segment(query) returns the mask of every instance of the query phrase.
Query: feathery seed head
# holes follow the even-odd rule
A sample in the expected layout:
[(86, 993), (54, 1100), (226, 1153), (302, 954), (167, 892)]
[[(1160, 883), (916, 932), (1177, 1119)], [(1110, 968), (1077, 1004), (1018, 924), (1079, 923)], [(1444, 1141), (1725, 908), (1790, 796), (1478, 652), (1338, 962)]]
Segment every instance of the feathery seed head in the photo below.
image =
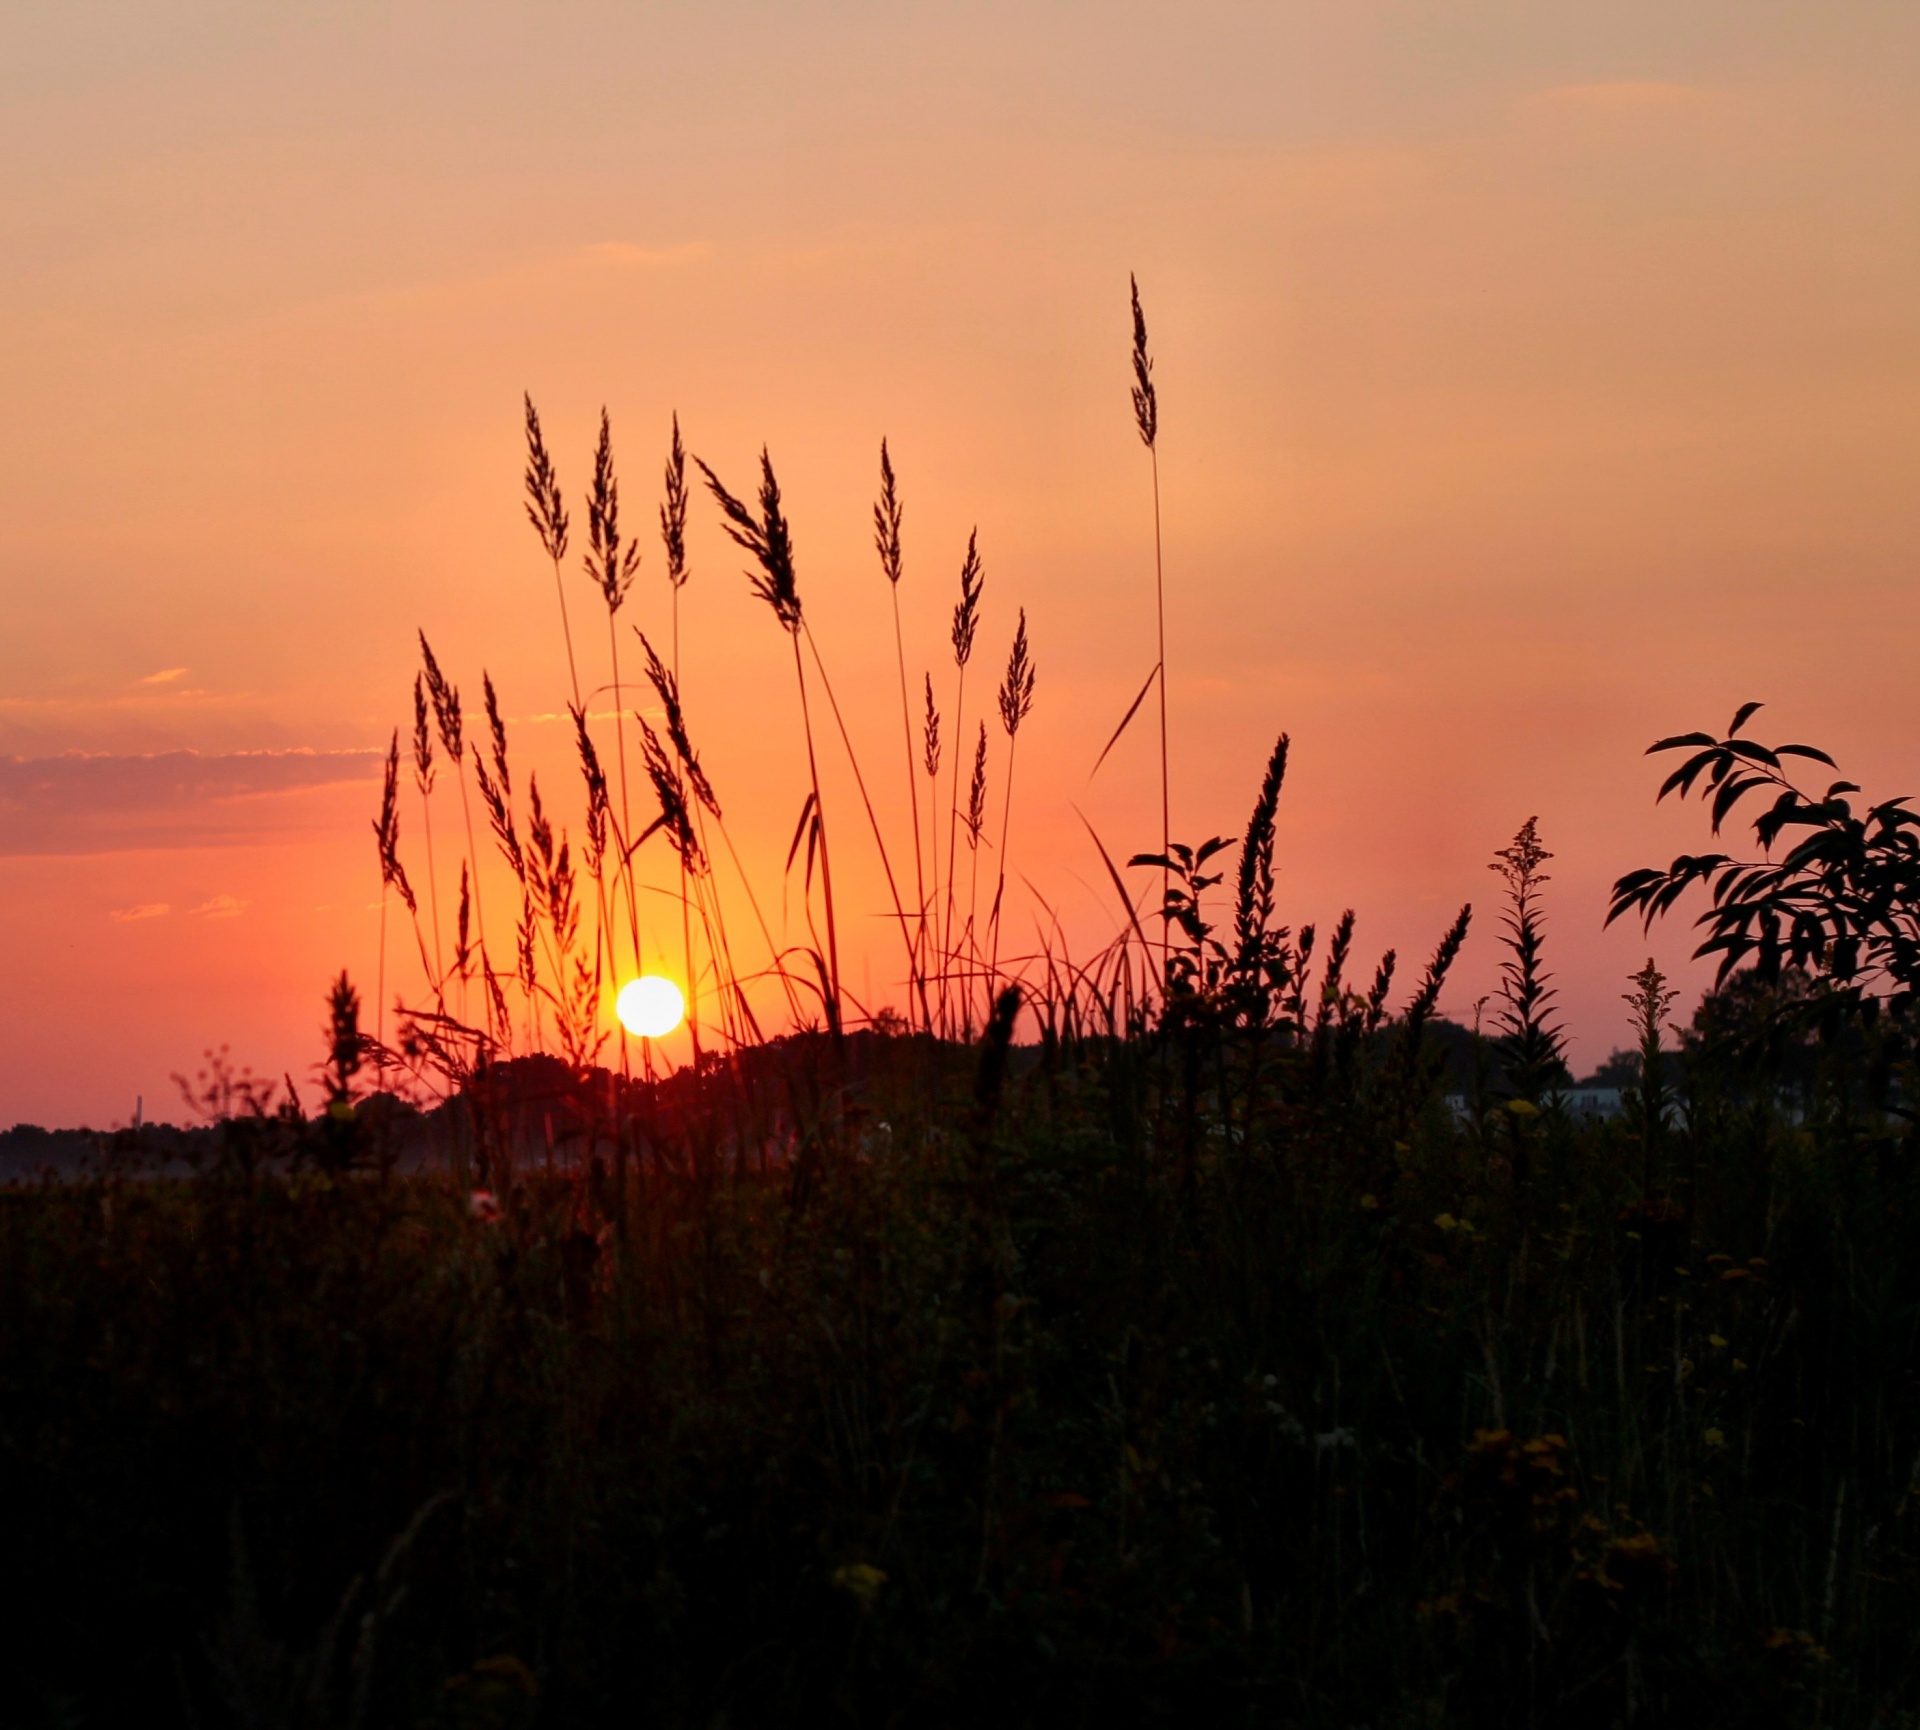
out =
[(1133, 333), (1132, 361), (1135, 380), (1132, 396), (1137, 428), (1144, 444), (1151, 450), (1155, 447), (1157, 436), (1157, 394), (1152, 377), (1152, 363), (1148, 350), (1146, 325), (1136, 278), (1130, 275)]
[(383, 885), (396, 887), (410, 913), (416, 911), (415, 899), (398, 856), (399, 825), (397, 788), (399, 764), (398, 747), (398, 728), (393, 733), (384, 769), (383, 790), (380, 816), (375, 825)]
[(665, 469), (665, 499), (660, 512), (661, 530), (666, 553), (669, 584), (676, 590), (685, 585), (688, 576), (685, 541), (688, 498), (685, 473), (685, 454), (676, 412), (673, 416), (671, 446)]
[(923, 759), (926, 772), (930, 778), (937, 777), (941, 757), (940, 718), (935, 703), (930, 673), (925, 676), (925, 711), (923, 725)]
[(441, 741), (449, 757), (457, 764), (463, 762), (463, 720), (458, 690), (444, 677), (422, 629), (418, 634), (423, 656), (427, 686)]
[(983, 566), (977, 551), (977, 528), (970, 532), (969, 544), (960, 575), (961, 598), (954, 608), (951, 636), (956, 666), (964, 668), (970, 660), (977, 626), (984, 581)]
[(661, 703), (670, 739), (682, 770), (698, 801), (717, 819), (721, 814), (717, 799), (691, 744), (674, 675), (663, 663), (648, 638), (636, 626), (635, 633), (642, 646), (647, 662), (647, 675)]
[(570, 705), (568, 709), (575, 723), (577, 746), (587, 790), (587, 831), (586, 856), (589, 872), (598, 880), (605, 854), (610, 810), (608, 783), (586, 724), (584, 708)]
[(657, 734), (645, 719), (641, 717), (643, 760), (660, 808), (660, 817), (648, 828), (662, 830), (686, 868), (697, 875), (705, 871), (706, 862), (698, 841), (681, 776)]
[(564, 558), (568, 543), (568, 519), (554, 466), (545, 446), (539, 417), (529, 394), (524, 393), (528, 458), (525, 479), (527, 515), (549, 557), (556, 565)]
[(508, 766), (506, 733), (499, 709), (496, 692), (489, 675), (483, 670), (485, 706), (489, 724), (496, 776), (502, 793), (511, 796), (511, 781)]
[(889, 582), (897, 587), (902, 575), (901, 529), (903, 512), (897, 494), (896, 480), (886, 441), (883, 437), (880, 454), (882, 482), (881, 495), (874, 508), (875, 539), (883, 570)]
[(761, 569), (747, 574), (756, 594), (768, 603), (784, 628), (797, 637), (802, 619), (791, 532), (783, 511), (779, 487), (767, 450), (763, 447), (761, 462), (760, 516), (756, 518), (751, 508), (728, 491), (708, 464), (695, 458), (722, 512), (724, 528), (732, 540), (755, 558)]
[(603, 406), (594, 461), (593, 480), (588, 502), (591, 551), (584, 561), (585, 569), (601, 590), (610, 614), (619, 610), (640, 563), (639, 545), (623, 543), (618, 520), (618, 486), (613, 464), (609, 418)]
[(999, 694), (999, 709), (1004, 728), (1010, 738), (1015, 736), (1032, 707), (1036, 670), (1029, 653), (1025, 614), (1021, 607), (1016, 632), (1010, 653), (1007, 670)]
[(964, 820), (969, 831), (970, 845), (978, 846), (986, 811), (986, 776), (988, 747), (986, 726), (983, 720), (979, 728), (969, 791), (968, 809)]
[(423, 796), (430, 792), (434, 778), (434, 765), (432, 739), (428, 719), (428, 702), (423, 676), (417, 673), (414, 686), (414, 758), (416, 782)]

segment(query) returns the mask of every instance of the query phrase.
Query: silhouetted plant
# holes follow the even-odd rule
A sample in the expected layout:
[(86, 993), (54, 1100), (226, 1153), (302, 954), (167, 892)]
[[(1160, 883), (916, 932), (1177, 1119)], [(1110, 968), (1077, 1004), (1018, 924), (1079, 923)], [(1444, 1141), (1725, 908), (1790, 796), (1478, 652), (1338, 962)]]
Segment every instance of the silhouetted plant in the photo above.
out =
[[(1692, 753), (1663, 781), (1658, 797), (1698, 791), (1708, 804), (1714, 835), (1738, 805), (1754, 793), (1770, 800), (1751, 825), (1763, 858), (1741, 859), (1722, 853), (1678, 856), (1668, 868), (1631, 871), (1615, 883), (1608, 922), (1637, 910), (1648, 927), (1697, 885), (1710, 893), (1710, 904), (1695, 922), (1706, 934), (1695, 955), (1718, 957), (1720, 981), (1746, 964), (1765, 982), (1789, 967), (1803, 968), (1827, 982), (1831, 1005), (1845, 1005), (1871, 1022), (1884, 1008), (1897, 1022), (1907, 1019), (1920, 986), (1920, 818), (1904, 795), (1857, 810), (1846, 795), (1861, 792), (1857, 783), (1836, 779), (1816, 798), (1794, 784), (1783, 760), (1796, 758), (1835, 767), (1826, 752), (1800, 743), (1766, 747), (1740, 734), (1760, 704), (1749, 702), (1738, 709), (1723, 739), (1700, 731), (1661, 739), (1648, 754), (1682, 750)], [(1772, 851), (1782, 840), (1790, 844), (1777, 860)]]
[[(1133, 338), (1132, 362), (1134, 378), (1132, 395), (1137, 431), (1149, 453), (1153, 492), (1157, 657), (1155, 675), (1158, 687), (1160, 781), (1163, 855), (1170, 851), (1170, 789), (1165, 619), (1160, 500), (1157, 452), (1158, 406), (1143, 310), (1136, 278), (1130, 275), (1130, 286)], [(1167, 876), (1163, 872), (1163, 895), (1168, 891)]]
[[(636, 973), (643, 970), (637, 891), (625, 838), (633, 833), (625, 745), (627, 719), (618, 650), (617, 617), (639, 568), (641, 556), (637, 539), (625, 540), (619, 519), (619, 489), (614, 469), (609, 418), (604, 406), (601, 412), (588, 504), (590, 547), (582, 566), (601, 592), (607, 613), (616, 742), (616, 761), (620, 799), (618, 831), (622, 839), (619, 851), (619, 884), (624, 888), (632, 964)], [(605, 963), (610, 973), (618, 974), (610, 932), (596, 942), (596, 968), (600, 963), (599, 948), (606, 947)], [(576, 717), (584, 717), (584, 707), (576, 700)]]
[(747, 573), (756, 594), (768, 604), (792, 643), (811, 787), (788, 856), (789, 866), (804, 841), (809, 883), (816, 858), (820, 866), (827, 940), (824, 964), (816, 952), (815, 959), (822, 977), (822, 998), (830, 1032), (838, 1039), (843, 1026), (843, 1005), (830, 853), (800, 643), (803, 616), (794, 563), (792, 537), (769, 454), (762, 448), (759, 515), (730, 493), (705, 461), (695, 458), (722, 512), (724, 528), (734, 542), (753, 557), (759, 569)]
[[(927, 970), (928, 898), (920, 823), (914, 741), (905, 667), (904, 645), (899, 608), (899, 587), (903, 572), (902, 522), (903, 513), (887, 443), (883, 437), (880, 449), (881, 491), (873, 509), (875, 542), (884, 578), (888, 581), (894, 631), (914, 849), (916, 905), (912, 969), (923, 978)], [(923, 1025), (932, 1032), (931, 1019), (923, 1002)], [(928, 698), (931, 715), (931, 691), (929, 683)]]
[(1551, 1017), (1550, 1005), (1554, 995), (1542, 964), (1544, 925), (1539, 891), (1550, 879), (1539, 867), (1552, 856), (1538, 840), (1536, 818), (1529, 818), (1508, 846), (1498, 851), (1490, 868), (1503, 879), (1509, 891), (1502, 942), (1509, 952), (1502, 962), (1495, 1024), (1500, 1029), (1498, 1046), (1510, 1090), (1519, 1100), (1537, 1104), (1543, 1094), (1565, 1082), (1564, 1034)]
[(1641, 971), (1631, 977), (1634, 989), (1622, 998), (1631, 1008), (1638, 1047), (1638, 1082), (1628, 1100), (1642, 1146), (1642, 1198), (1651, 1198), (1656, 1150), (1664, 1132), (1671, 1099), (1662, 1047), (1663, 1027), (1678, 993), (1670, 987), (1651, 956)]
[[(978, 529), (971, 531), (959, 578), (960, 596), (953, 610), (950, 638), (956, 670), (956, 702), (953, 725), (956, 744), (962, 735), (966, 672), (977, 632), (985, 572), (978, 551)], [(953, 926), (956, 913), (957, 840), (962, 810), (959, 798), (960, 750), (955, 750), (949, 813), (949, 839), (941, 936), (942, 1028), (950, 1033), (954, 1025), (948, 983), (954, 957)]]
[(573, 703), (580, 706), (582, 698), (560, 570), (568, 547), (569, 522), (555, 468), (544, 441), (539, 417), (529, 394), (523, 393), (528, 457), (524, 480), (527, 515), (552, 565), (568, 663)]

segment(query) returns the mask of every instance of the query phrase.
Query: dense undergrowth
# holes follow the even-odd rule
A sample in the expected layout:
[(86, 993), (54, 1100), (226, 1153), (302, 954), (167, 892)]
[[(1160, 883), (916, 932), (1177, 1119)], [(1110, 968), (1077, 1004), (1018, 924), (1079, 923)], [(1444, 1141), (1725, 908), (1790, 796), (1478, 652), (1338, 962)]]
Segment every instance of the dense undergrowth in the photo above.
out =
[(1920, 1653), (1913, 1149), (1832, 1060), (1818, 1059), (1798, 1109), (1726, 1046), (1694, 1043), (1684, 1070), (1685, 1113), (1645, 1148), (1628, 1119), (1586, 1126), (1526, 1101), (1451, 1110), (1390, 1025), (1258, 1042), (1194, 1018), (1133, 1037), (961, 1048), (914, 1036), (798, 1039), (611, 1099), (630, 1155), (556, 1170), (497, 1154), (483, 1177), (384, 1172), (370, 1143), (342, 1160), (340, 1119), (232, 1121), (223, 1156), (190, 1180), (113, 1175), (0, 1193), (1, 1684), (8, 1722), (286, 1725), (1207, 1722), (1302, 1724), (1912, 1723)]

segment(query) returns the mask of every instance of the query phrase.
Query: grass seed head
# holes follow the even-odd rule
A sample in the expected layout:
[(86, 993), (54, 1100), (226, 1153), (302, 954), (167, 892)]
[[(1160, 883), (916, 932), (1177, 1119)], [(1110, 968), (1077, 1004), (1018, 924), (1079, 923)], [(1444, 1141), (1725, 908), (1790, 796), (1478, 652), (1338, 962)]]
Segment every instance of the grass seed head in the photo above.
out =
[(1136, 278), (1130, 275), (1133, 339), (1132, 362), (1135, 381), (1132, 396), (1137, 428), (1144, 444), (1151, 450), (1157, 447), (1157, 394), (1152, 377), (1152, 363), (1148, 350), (1146, 325)]
[(527, 515), (551, 561), (557, 565), (564, 559), (568, 544), (568, 519), (554, 465), (545, 446), (539, 416), (529, 394), (523, 393), (528, 454), (525, 481)]
[(983, 564), (977, 551), (977, 528), (970, 532), (968, 547), (960, 575), (961, 598), (954, 608), (951, 638), (956, 666), (964, 669), (970, 659), (977, 629), (984, 578)]

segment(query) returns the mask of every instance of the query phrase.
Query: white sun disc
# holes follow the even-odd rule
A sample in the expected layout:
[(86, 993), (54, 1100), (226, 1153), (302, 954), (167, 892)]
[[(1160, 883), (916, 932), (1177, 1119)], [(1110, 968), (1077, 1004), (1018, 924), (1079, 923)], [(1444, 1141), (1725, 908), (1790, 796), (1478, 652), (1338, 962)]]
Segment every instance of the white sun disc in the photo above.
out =
[(642, 1038), (659, 1038), (671, 1033), (681, 1024), (685, 1011), (683, 994), (671, 979), (656, 975), (647, 975), (629, 981), (619, 991), (615, 1006), (618, 1019), (629, 1032)]

